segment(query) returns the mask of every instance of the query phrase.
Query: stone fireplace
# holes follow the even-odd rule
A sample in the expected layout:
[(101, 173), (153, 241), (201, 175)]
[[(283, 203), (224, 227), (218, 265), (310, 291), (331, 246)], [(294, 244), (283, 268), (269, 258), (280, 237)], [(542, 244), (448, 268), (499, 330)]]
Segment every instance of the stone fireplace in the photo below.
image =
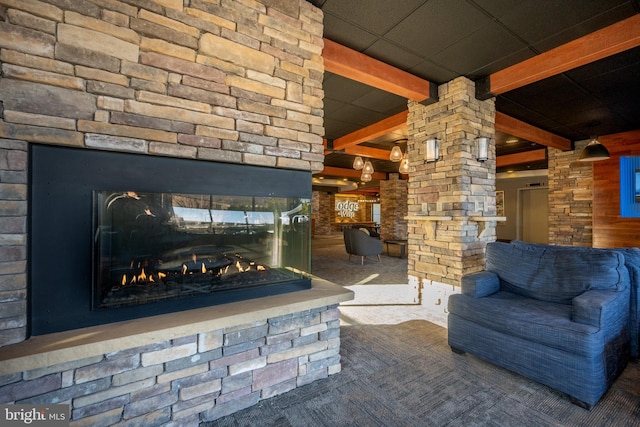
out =
[(30, 237), (30, 326), (32, 336), (252, 298), (310, 288), (310, 176), (309, 172), (99, 151), (33, 144), (31, 148)]
[[(0, 45), (0, 294), (0, 403), (69, 404), (71, 421), (78, 425), (108, 425), (120, 422), (143, 425), (193, 425), (223, 416), (264, 399), (340, 371), (339, 303), (352, 298), (351, 292), (314, 278), (309, 284), (294, 271), (304, 268), (305, 250), (296, 252), (300, 259), (289, 260), (274, 253), (290, 250), (273, 238), (298, 240), (285, 234), (296, 224), (296, 233), (308, 226), (303, 219), (306, 188), (300, 194), (281, 193), (275, 183), (310, 185), (310, 174), (323, 168), (322, 12), (304, 0), (272, 0), (217, 2), (194, 0), (90, 0), (74, 2), (44, 1), (4, 3)], [(99, 206), (114, 201), (152, 201), (140, 211), (145, 221), (165, 215), (162, 234), (177, 241), (187, 233), (191, 243), (128, 260), (128, 275), (149, 263), (157, 279), (173, 270), (164, 267), (187, 266), (187, 273), (207, 275), (209, 283), (186, 284), (200, 290), (216, 285), (225, 273), (218, 267), (239, 261), (243, 269), (258, 264), (294, 275), (273, 285), (303, 283), (295, 292), (270, 292), (256, 298), (182, 307), (178, 311), (154, 309), (172, 303), (219, 298), (223, 291), (178, 299), (163, 297), (148, 304), (122, 304), (107, 310), (101, 290), (91, 291), (96, 272), (93, 254), (108, 255), (116, 271), (123, 266), (122, 256), (110, 252), (126, 231), (130, 238), (141, 229), (107, 221)], [(103, 157), (126, 155), (155, 164), (173, 163), (149, 179), (94, 185), (105, 173), (90, 160), (79, 160), (85, 171), (56, 182), (38, 181), (42, 165), (69, 167), (64, 158), (73, 154)], [(212, 220), (210, 226), (226, 224), (223, 236), (195, 238), (200, 222), (175, 208), (193, 208), (210, 216), (249, 203), (252, 220), (233, 238), (230, 224)], [(65, 326), (54, 320), (40, 321), (56, 304), (66, 308), (70, 300), (50, 300), (62, 282), (81, 283), (80, 305), (90, 308)], [(84, 252), (69, 258), (81, 258), (82, 280), (69, 279), (68, 253), (76, 240), (84, 240)], [(228, 193), (229, 181), (220, 175), (211, 183), (212, 167), (229, 172), (252, 191)], [(57, 209), (57, 203), (74, 206), (88, 215), (70, 225)], [(191, 174), (210, 184), (205, 189), (173, 185)], [(111, 175), (129, 179), (141, 169), (124, 165), (113, 167)], [(46, 262), (56, 275), (49, 277), (33, 269), (34, 259)], [(91, 313), (129, 313), (125, 317), (91, 319)], [(186, 281), (175, 277), (164, 284), (168, 293)], [(96, 226), (114, 239), (94, 241)], [(44, 295), (32, 294), (34, 285), (49, 284)], [(78, 200), (68, 195), (84, 186), (89, 186)], [(66, 236), (56, 235), (59, 225), (66, 225)], [(62, 157), (50, 158), (51, 150), (66, 152)], [(272, 289), (251, 284), (241, 290)], [(274, 171), (275, 182), (261, 173)], [(212, 202), (230, 205), (225, 210)]]

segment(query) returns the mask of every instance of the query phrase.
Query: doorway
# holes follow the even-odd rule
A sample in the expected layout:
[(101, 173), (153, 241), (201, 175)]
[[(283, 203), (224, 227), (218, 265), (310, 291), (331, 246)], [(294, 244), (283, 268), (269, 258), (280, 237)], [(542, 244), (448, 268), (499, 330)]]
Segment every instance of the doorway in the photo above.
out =
[(548, 243), (548, 187), (528, 187), (518, 189), (517, 203), (518, 207), (517, 212), (517, 239), (532, 243), (540, 243), (544, 244)]
[(380, 204), (378, 203), (376, 203), (372, 205), (372, 221), (376, 224), (380, 224)]

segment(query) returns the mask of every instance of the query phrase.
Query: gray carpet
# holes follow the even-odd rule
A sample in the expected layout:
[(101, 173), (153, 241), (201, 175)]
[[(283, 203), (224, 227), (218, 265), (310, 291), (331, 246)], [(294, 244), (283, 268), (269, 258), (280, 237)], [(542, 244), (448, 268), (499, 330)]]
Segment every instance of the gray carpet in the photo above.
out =
[(384, 251), (379, 262), (375, 256), (367, 256), (362, 265), (360, 257), (352, 256), (350, 261), (345, 249), (342, 234), (334, 234), (329, 236), (320, 236), (313, 239), (312, 246), (312, 273), (317, 276), (340, 285), (347, 286), (358, 284), (406, 284), (408, 279), (407, 274), (407, 258), (399, 258), (399, 248), (393, 245), (389, 247), (390, 254), (387, 253), (386, 245), (382, 246)]
[(468, 355), (456, 355), (451, 352), (446, 341), (446, 329), (423, 320), (414, 320), (395, 325), (359, 325), (342, 327), (342, 372), (267, 400), (247, 409), (213, 422), (203, 423), (201, 427), (224, 426), (517, 426), (640, 426), (640, 364), (632, 362), (596, 407), (589, 411), (572, 404), (562, 395), (548, 388)]

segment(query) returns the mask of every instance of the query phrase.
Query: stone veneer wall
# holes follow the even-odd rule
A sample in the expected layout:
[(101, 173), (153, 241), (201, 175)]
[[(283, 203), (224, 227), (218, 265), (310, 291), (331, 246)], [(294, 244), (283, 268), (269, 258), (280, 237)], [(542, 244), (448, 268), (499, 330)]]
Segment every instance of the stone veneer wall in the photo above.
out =
[(581, 162), (577, 161), (583, 149), (589, 141), (576, 142), (574, 151), (563, 151), (549, 147), (548, 150), (549, 190), (548, 240), (550, 244), (573, 246), (582, 246), (591, 247), (593, 238), (593, 165), (589, 162)]
[[(481, 102), (475, 98), (475, 84), (462, 76), (439, 87), (439, 102), (426, 106), (409, 101), (408, 129), (409, 139), (407, 151), (411, 167), (408, 186), (408, 210), (409, 218), (408, 267), (410, 281), (415, 280), (425, 283), (435, 282), (458, 286), (463, 275), (484, 269), (484, 248), (487, 242), (495, 240), (495, 221), (479, 222), (470, 220), (471, 216), (495, 216), (495, 144), (490, 144), (489, 160), (481, 163), (475, 159), (474, 139), (481, 135), (494, 138), (495, 105), (493, 99)], [(440, 160), (428, 164), (425, 160), (425, 140), (437, 136), (440, 140)], [(430, 217), (452, 217), (448, 219), (429, 221)]]
[(26, 334), (27, 318), (27, 237), (26, 230), (27, 226), (28, 196), (27, 174), (28, 160), (28, 142), (0, 138), (0, 346), (17, 342), (24, 340)]
[(315, 171), (323, 168), (322, 12), (304, 0), (218, 1), (186, 0), (98, 0), (76, 1), (48, 0), (0, 0), (3, 20), (0, 24), (1, 98), (0, 151), (0, 212), (0, 346), (18, 342), (26, 337), (27, 152), (29, 143), (55, 144), (83, 148), (228, 162)]
[(380, 180), (380, 230), (381, 238), (385, 240), (407, 240), (408, 236), (408, 226), (406, 218), (408, 211), (407, 197), (408, 193), (408, 181), (400, 178), (399, 174), (389, 174), (389, 180)]
[(313, 191), (312, 202), (312, 208), (314, 223), (315, 235), (328, 235), (332, 233), (335, 211), (335, 196), (334, 194), (322, 191)]
[(202, 331), (188, 336), (42, 368), (0, 377), (0, 403), (39, 404), (70, 404), (72, 426), (102, 426), (119, 424), (146, 426), (197, 426), (202, 421), (213, 420), (253, 405), (260, 400), (277, 395), (340, 371), (340, 314), (337, 306), (329, 306), (213, 331)]

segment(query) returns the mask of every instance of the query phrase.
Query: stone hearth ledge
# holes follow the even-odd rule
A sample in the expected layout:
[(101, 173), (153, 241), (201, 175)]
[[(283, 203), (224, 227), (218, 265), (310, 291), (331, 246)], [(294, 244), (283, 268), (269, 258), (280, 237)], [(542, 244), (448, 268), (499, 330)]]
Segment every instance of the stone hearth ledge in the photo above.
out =
[(36, 369), (154, 343), (257, 321), (348, 301), (354, 298), (353, 292), (339, 285), (313, 277), (311, 289), (196, 309), (91, 327), (32, 337), (23, 342), (0, 348), (0, 376)]

